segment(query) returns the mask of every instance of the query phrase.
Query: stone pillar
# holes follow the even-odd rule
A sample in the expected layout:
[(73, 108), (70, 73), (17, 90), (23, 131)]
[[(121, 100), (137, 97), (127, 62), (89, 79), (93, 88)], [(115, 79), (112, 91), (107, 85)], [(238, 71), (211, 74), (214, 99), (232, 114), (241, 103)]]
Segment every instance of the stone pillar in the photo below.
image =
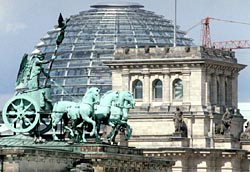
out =
[(232, 106), (236, 108), (238, 107), (238, 73), (234, 73), (232, 77), (232, 89), (231, 87), (232, 93)]
[(212, 105), (216, 105), (217, 103), (217, 83), (216, 76), (217, 75), (213, 74), (211, 76), (211, 103)]
[(169, 105), (171, 104), (170, 97), (171, 96), (170, 89), (171, 91), (170, 86), (170, 77), (169, 72), (167, 72), (162, 75), (164, 76), (163, 83), (163, 103)]
[[(183, 105), (187, 107), (189, 107), (191, 105), (190, 98), (190, 74), (191, 74), (190, 70), (186, 69), (187, 70), (183, 71), (182, 75), (183, 87)], [(185, 109), (188, 110), (189, 110), (189, 108)]]
[(220, 86), (219, 90), (220, 88), (220, 105), (225, 106), (225, 76), (224, 75), (220, 75), (219, 77), (220, 81), (219, 79)]
[(122, 90), (129, 90), (130, 82), (129, 73), (129, 69), (122, 69)]
[(211, 80), (211, 75), (207, 75), (206, 78), (206, 82), (205, 87), (206, 91), (205, 96), (206, 94), (205, 98), (206, 96), (206, 103), (205, 101), (206, 105), (206, 106), (210, 106), (211, 104), (211, 90), (212, 86), (210, 85), (212, 85)]
[(234, 91), (232, 89), (232, 78), (233, 77), (229, 76), (227, 78), (227, 85), (228, 83), (227, 88), (228, 86), (227, 91), (227, 96), (226, 105), (230, 107), (232, 106), (232, 101), (233, 97), (232, 96)]
[(150, 99), (150, 82), (149, 73), (149, 69), (145, 68), (146, 69), (143, 69), (142, 73), (144, 77), (143, 84), (143, 101), (145, 105), (150, 105), (151, 100)]

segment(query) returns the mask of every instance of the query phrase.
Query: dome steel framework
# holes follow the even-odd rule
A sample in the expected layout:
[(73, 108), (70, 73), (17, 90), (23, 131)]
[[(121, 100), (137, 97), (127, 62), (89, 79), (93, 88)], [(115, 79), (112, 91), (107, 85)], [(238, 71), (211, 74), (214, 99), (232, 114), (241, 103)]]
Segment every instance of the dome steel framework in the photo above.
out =
[[(58, 50), (57, 57), (53, 64), (51, 72), (51, 77), (60, 87), (54, 85), (52, 95), (54, 101), (70, 99), (70, 96), (79, 99), (85, 92), (87, 87), (96, 86), (101, 89), (103, 93), (111, 89), (111, 73), (107, 67), (103, 65), (102, 60), (108, 60), (113, 58), (114, 50), (121, 47), (138, 48), (146, 46), (154, 47), (173, 46), (173, 35), (174, 27), (171, 21), (163, 18), (163, 16), (156, 15), (154, 12), (144, 10), (142, 5), (136, 4), (99, 4), (97, 5), (93, 5), (91, 10), (81, 12), (77, 15), (70, 16), (70, 20), (66, 29), (66, 34), (64, 39)], [(46, 58), (49, 59), (54, 51), (56, 45), (55, 41), (58, 30), (54, 29), (47, 32), (46, 36), (42, 38), (40, 43), (36, 45), (36, 50), (32, 53), (46, 53)], [(185, 32), (179, 30), (179, 26), (177, 26), (177, 46), (193, 45), (192, 39), (186, 37)]]

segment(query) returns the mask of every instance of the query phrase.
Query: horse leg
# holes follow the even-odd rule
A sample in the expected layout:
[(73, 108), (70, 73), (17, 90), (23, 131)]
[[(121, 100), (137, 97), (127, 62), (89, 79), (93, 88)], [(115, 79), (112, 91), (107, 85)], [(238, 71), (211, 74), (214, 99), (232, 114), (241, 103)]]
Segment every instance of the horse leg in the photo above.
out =
[(116, 143), (115, 139), (118, 133), (118, 128), (120, 127), (115, 127), (114, 133), (111, 140), (114, 145), (117, 145), (117, 141)]
[[(87, 116), (82, 116), (82, 119), (88, 123), (91, 123), (93, 127), (92, 132), (91, 130), (90, 136), (93, 136), (96, 132), (96, 122), (92, 120), (92, 119)], [(83, 141), (86, 140), (85, 137), (85, 129), (83, 126), (82, 133), (82, 139)]]
[(53, 112), (51, 116), (52, 116), (52, 136), (54, 141), (58, 141), (59, 140), (57, 136), (56, 135), (56, 129), (57, 125), (59, 122), (61, 118), (57, 117), (60, 115), (57, 116), (55, 112)]
[(73, 138), (74, 137), (74, 133), (72, 129), (70, 127), (66, 126), (64, 126), (65, 129), (69, 131), (71, 137)]
[(126, 124), (126, 128), (127, 132), (125, 138), (125, 140), (129, 140), (132, 134), (132, 127), (131, 129), (130, 125)]
[(100, 134), (99, 135), (100, 131), (101, 122), (98, 118), (96, 121), (96, 128), (95, 132), (96, 130), (95, 134), (96, 138), (96, 142), (100, 142), (101, 141)]
[(107, 137), (108, 143), (111, 144), (111, 141), (116, 131), (116, 127), (118, 126), (113, 124), (112, 130), (110, 132)]
[(84, 120), (87, 122), (92, 124), (93, 128), (91, 132), (90, 131), (90, 136), (93, 136), (96, 132), (96, 122), (91, 119), (91, 118), (88, 117)]
[(87, 141), (85, 137), (86, 132), (84, 128), (82, 131), (82, 135), (81, 142), (85, 142), (83, 143), (87, 142)]

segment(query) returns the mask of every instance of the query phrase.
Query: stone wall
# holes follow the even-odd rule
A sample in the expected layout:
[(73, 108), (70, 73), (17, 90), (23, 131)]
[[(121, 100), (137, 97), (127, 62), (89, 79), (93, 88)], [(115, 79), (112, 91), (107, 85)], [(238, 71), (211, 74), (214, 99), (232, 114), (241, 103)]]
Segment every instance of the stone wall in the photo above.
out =
[[(150, 157), (145, 157), (142, 150), (130, 147), (116, 146), (101, 144), (78, 144), (68, 145), (63, 142), (50, 142), (34, 144), (31, 140), (24, 145), (22, 140), (15, 136), (15, 144), (13, 140), (14, 137), (6, 138), (1, 138), (0, 141), (1, 171), (6, 172), (61, 172), (71, 171), (72, 172), (138, 172), (172, 172), (172, 166), (174, 165), (174, 161), (165, 159)], [(12, 144), (6, 145), (4, 144), (7, 140), (12, 141)]]

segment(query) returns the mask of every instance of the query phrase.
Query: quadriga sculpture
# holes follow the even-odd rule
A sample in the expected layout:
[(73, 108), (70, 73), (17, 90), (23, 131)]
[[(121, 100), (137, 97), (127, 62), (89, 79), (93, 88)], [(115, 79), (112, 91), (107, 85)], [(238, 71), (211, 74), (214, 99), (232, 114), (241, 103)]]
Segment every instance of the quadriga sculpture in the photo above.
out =
[[(67, 114), (67, 118), (71, 120), (72, 124), (72, 127), (70, 128), (66, 126), (66, 129), (70, 130), (70, 134), (73, 138), (74, 136), (74, 129), (77, 128), (76, 123), (79, 118), (80, 118), (84, 121), (82, 123), (86, 122), (92, 124), (92, 130), (90, 134), (91, 136), (95, 134), (96, 129), (96, 122), (91, 118), (94, 111), (94, 105), (99, 103), (100, 101), (100, 97), (99, 95), (100, 91), (97, 87), (88, 88), (80, 103), (78, 103), (67, 101), (60, 101), (54, 104), (54, 105), (51, 116), (52, 118), (52, 132), (53, 140), (58, 140), (58, 139), (55, 132), (56, 127), (58, 123), (62, 118), (64, 114)], [(85, 129), (83, 126), (82, 131), (82, 142), (86, 142), (85, 135)], [(77, 125), (81, 126), (81, 123)]]
[(100, 142), (100, 137), (99, 133), (101, 124), (108, 125), (112, 127), (112, 129), (107, 138), (110, 143), (112, 141), (114, 145), (115, 143), (115, 138), (117, 134), (120, 129), (125, 128), (127, 131), (126, 139), (129, 139), (132, 133), (132, 131), (130, 127), (127, 123), (128, 113), (130, 108), (134, 108), (135, 104), (135, 101), (132, 94), (128, 91), (122, 91), (119, 93), (115, 91), (111, 90), (104, 94), (101, 99), (99, 104), (96, 108), (95, 112), (94, 113), (94, 121), (95, 119), (97, 125), (96, 126), (96, 140)]

